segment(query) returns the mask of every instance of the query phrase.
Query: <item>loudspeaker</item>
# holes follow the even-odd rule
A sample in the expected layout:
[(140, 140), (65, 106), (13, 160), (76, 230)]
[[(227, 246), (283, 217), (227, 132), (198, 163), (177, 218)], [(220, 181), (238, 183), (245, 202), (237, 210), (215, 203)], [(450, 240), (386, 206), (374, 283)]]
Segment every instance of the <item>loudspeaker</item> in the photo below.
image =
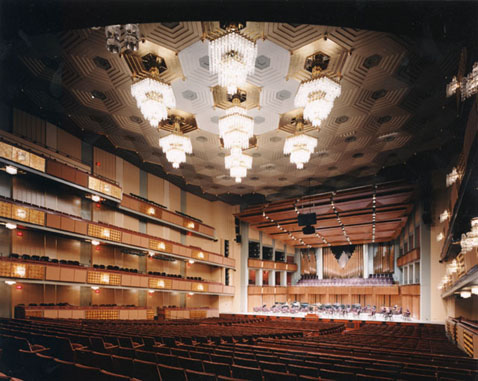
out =
[(229, 269), (225, 269), (225, 285), (228, 286), (229, 286), (230, 282), (229, 271)]
[(315, 227), (311, 225), (309, 225), (305, 226), (302, 230), (303, 234), (307, 234), (306, 235), (310, 234), (314, 234), (315, 232)]
[(241, 235), (236, 235), (235, 242), (237, 243), (241, 243)]
[(229, 257), (229, 240), (224, 240), (224, 255), (226, 258)]
[(298, 217), (298, 225), (301, 226), (312, 225), (316, 224), (316, 213), (310, 213), (306, 214), (299, 214)]

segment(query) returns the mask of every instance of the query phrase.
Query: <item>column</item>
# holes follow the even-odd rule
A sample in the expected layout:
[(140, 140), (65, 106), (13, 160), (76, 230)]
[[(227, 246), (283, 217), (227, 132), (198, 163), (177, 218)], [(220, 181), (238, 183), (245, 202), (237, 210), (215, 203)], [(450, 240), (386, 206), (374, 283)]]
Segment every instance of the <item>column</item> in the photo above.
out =
[(318, 247), (316, 251), (317, 269), (317, 273), (318, 279), (323, 279), (323, 251), (322, 247)]
[(275, 283), (275, 270), (270, 270), (268, 273), (268, 282), (269, 286), (273, 286), (277, 285)]
[(296, 284), (299, 280), (301, 275), (301, 269), (300, 250), (295, 248), (294, 261), (297, 265), (297, 271), (293, 273), (292, 278), (292, 284)]
[(248, 252), (249, 243), (248, 234), (249, 230), (249, 226), (246, 222), (241, 222), (240, 227), (241, 236), (240, 255), (241, 268), (240, 275), (240, 311), (244, 312), (248, 312), (248, 286), (249, 280), (248, 257), (249, 253)]
[(258, 286), (263, 286), (263, 270), (261, 269), (259, 270), (255, 270), (255, 275), (256, 273), (255, 280), (255, 285)]
[(281, 271), (280, 274), (280, 285), (284, 287), (288, 286), (287, 285), (287, 271)]

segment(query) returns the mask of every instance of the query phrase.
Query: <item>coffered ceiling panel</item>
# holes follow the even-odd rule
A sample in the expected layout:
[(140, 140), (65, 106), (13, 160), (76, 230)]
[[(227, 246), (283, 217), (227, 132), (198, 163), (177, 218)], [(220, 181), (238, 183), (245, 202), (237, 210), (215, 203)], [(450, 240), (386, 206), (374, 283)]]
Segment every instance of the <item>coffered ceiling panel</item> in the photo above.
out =
[[(194, 120), (193, 127), (185, 133), (192, 139), (193, 153), (179, 169), (172, 169), (158, 146), (158, 139), (168, 133), (151, 127), (142, 115), (131, 95), (132, 72), (127, 62), (128, 56), (109, 53), (106, 49), (104, 27), (89, 28), (39, 36), (26, 42), (20, 40), (12, 52), (18, 67), (19, 104), (25, 104), (60, 120), (60, 115), (67, 118), (70, 131), (104, 137), (121, 153), (133, 151), (141, 161), (158, 166), (158, 173), (166, 173), (189, 184), (199, 185), (208, 195), (263, 195), (270, 200), (301, 195), (310, 188), (336, 189), (354, 185), (358, 180), (377, 177), (382, 168), (404, 162), (418, 152), (440, 147), (452, 133), (451, 125), (456, 117), (455, 109), (443, 107), (443, 82), (456, 61), (456, 51), (444, 45), (434, 47), (440, 52), (431, 59), (423, 54), (421, 42), (387, 33), (338, 27), (281, 23), (247, 22), (241, 33), (256, 41), (258, 50), (254, 74), (249, 76), (243, 89), (247, 94), (244, 104), (254, 121), (254, 133), (258, 143), (245, 152), (253, 157), (253, 166), (241, 184), (236, 184), (224, 167), (224, 158), (229, 152), (222, 148), (218, 135), (218, 120), (231, 105), (224, 90), (218, 86), (217, 76), (209, 73), (208, 39), (217, 37), (225, 33), (218, 22), (169, 22), (139, 25), (143, 40), (134, 55), (137, 64), (141, 66), (141, 56), (152, 53), (164, 59), (166, 68), (161, 74), (162, 80), (171, 83), (176, 99), (176, 113), (188, 115)], [(318, 139), (318, 146), (303, 170), (297, 170), (283, 154), (284, 140), (294, 132), (293, 118), (301, 115), (302, 110), (294, 107), (294, 100), (300, 81), (310, 79), (310, 73), (304, 67), (306, 57), (319, 52), (330, 55), (330, 62), (324, 73), (340, 81), (342, 92), (328, 117), (318, 129), (305, 124), (306, 133)]]

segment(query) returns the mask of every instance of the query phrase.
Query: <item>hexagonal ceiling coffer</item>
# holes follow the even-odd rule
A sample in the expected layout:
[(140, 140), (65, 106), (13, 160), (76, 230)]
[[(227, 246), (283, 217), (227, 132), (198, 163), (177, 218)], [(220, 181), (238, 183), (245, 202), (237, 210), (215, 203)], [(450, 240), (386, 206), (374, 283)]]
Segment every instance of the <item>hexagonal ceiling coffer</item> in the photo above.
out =
[(322, 52), (317, 52), (307, 57), (305, 61), (304, 68), (306, 70), (312, 73), (316, 70), (318, 69), (321, 71), (323, 71), (327, 69), (330, 61), (330, 56)]
[(377, 100), (384, 97), (387, 93), (387, 90), (383, 89), (381, 89), (372, 93), (371, 98), (375, 100)]
[(99, 56), (95, 56), (93, 59), (93, 61), (97, 67), (102, 69), (105, 70), (109, 70), (111, 67), (111, 65), (108, 60), (104, 58)]
[(372, 68), (378, 65), (379, 65), (380, 62), (382, 58), (380, 55), (376, 54), (366, 58), (364, 61), (363, 66), (368, 69)]
[(261, 123), (265, 122), (265, 118), (262, 116), (257, 116), (255, 117), (254, 118), (254, 122), (257, 124), (263, 124)]
[[(242, 103), (241, 101), (241, 106), (249, 110), (250, 109), (259, 108), (260, 104), (260, 95), (261, 89), (254, 85), (248, 83), (240, 89), (238, 89), (239, 92), (246, 94), (246, 98)], [(215, 107), (225, 110), (232, 107), (232, 97), (227, 94), (226, 88), (218, 85), (212, 88), (213, 99)]]
[(255, 66), (257, 69), (262, 70), (268, 68), (270, 65), (270, 58), (266, 56), (262, 55), (261, 55), (256, 58)]

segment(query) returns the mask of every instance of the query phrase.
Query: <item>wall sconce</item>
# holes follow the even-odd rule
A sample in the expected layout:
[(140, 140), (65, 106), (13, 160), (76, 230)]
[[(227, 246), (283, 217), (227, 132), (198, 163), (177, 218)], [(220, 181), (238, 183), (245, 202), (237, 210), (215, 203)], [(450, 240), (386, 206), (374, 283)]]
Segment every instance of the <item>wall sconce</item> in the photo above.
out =
[(5, 285), (6, 284), (10, 286), (16, 284), (16, 281), (7, 281), (9, 280), (5, 281)]
[(465, 299), (472, 297), (471, 296), (471, 292), (469, 291), (461, 291), (460, 296)]
[(188, 222), (187, 227), (190, 229), (194, 229), (195, 227), (195, 226), (194, 222)]
[(197, 254), (197, 255), (199, 259), (204, 259), (204, 254), (202, 251)]
[(148, 214), (153, 215), (155, 215), (155, 209), (152, 207), (151, 206), (148, 210)]
[(154, 257), (155, 253), (153, 251), (149, 251), (148, 253), (149, 257)]
[(197, 288), (198, 288), (199, 291), (203, 291), (204, 289), (203, 285), (201, 284), (199, 284)]
[(477, 295), (478, 295), (478, 286), (475, 286), (471, 288), (471, 290), (472, 294)]
[(99, 287), (97, 286), (91, 286), (91, 289), (95, 291), (99, 290)]
[(148, 292), (150, 295), (154, 294), (155, 290), (150, 290), (152, 289), (148, 290)]
[(111, 190), (111, 186), (109, 184), (105, 184), (104, 186), (104, 190), (107, 192), (110, 192)]
[(99, 202), (101, 201), (101, 197), (97, 195), (91, 195), (91, 200), (94, 202)]
[(193, 292), (189, 292), (188, 294), (189, 296), (193, 296), (195, 294)]
[(446, 221), (448, 218), (449, 220), (450, 214), (449, 216), (449, 212), (447, 209), (443, 211), (440, 215), (440, 223), (442, 223)]
[(9, 223), (9, 222), (5, 224), (5, 227), (8, 229), (12, 230), (17, 228), (17, 225), (13, 223)]
[(195, 261), (191, 259), (187, 262), (190, 264), (194, 264), (195, 262)]

